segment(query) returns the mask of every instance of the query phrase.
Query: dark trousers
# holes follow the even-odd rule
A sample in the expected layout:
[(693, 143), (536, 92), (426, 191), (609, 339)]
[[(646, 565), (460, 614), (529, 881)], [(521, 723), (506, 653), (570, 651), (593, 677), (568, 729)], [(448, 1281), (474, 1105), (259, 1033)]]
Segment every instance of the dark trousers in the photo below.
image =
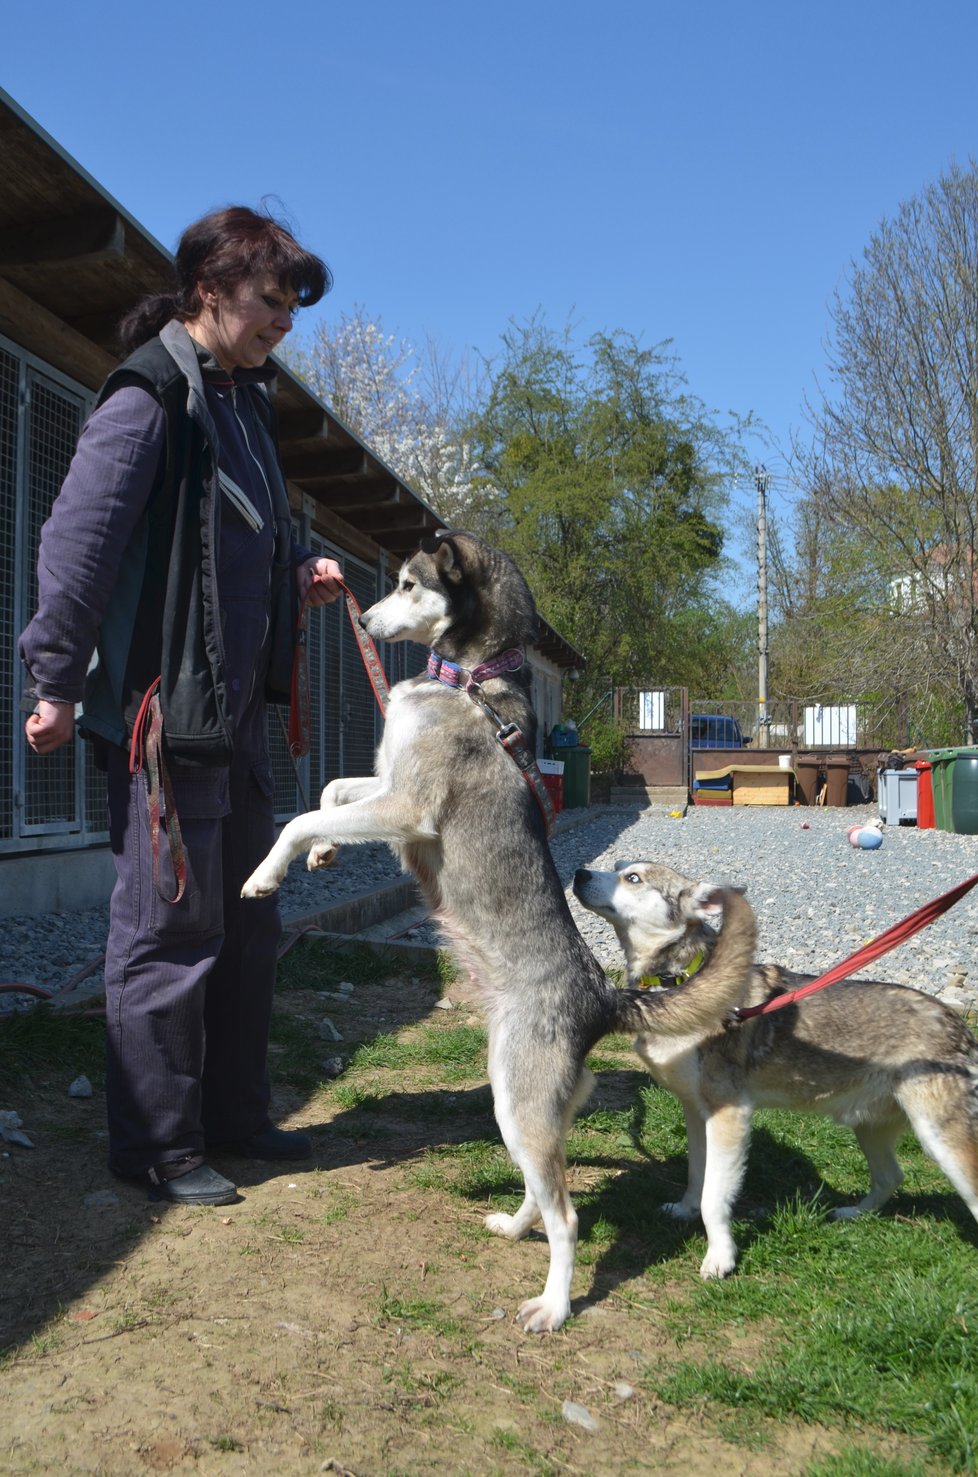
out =
[[(170, 767), (187, 858), (187, 888), (179, 904), (164, 902), (155, 890), (145, 775), (129, 776), (127, 754), (113, 749), (109, 756), (108, 787), (112, 849), (116, 868), (105, 967), (107, 1022), (107, 1095), (110, 1165), (119, 1174), (134, 1175), (204, 1153), (206, 1144), (247, 1138), (268, 1124), (267, 1046), (280, 926), (277, 899), (242, 901), (240, 886), (273, 844), (273, 804), (247, 765), (223, 770)], [(160, 830), (160, 884), (170, 897), (175, 892), (166, 835)]]

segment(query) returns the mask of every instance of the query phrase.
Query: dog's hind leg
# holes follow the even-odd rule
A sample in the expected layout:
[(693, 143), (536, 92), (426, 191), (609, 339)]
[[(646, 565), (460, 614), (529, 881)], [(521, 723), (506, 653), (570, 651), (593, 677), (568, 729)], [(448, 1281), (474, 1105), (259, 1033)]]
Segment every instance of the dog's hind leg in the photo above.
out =
[(866, 1159), (870, 1174), (870, 1189), (866, 1196), (855, 1205), (835, 1208), (828, 1217), (833, 1220), (852, 1220), (863, 1214), (877, 1210), (889, 1200), (903, 1181), (903, 1173), (896, 1156), (895, 1149), (907, 1126), (906, 1119), (901, 1115), (880, 1121), (855, 1125), (853, 1130)]
[(752, 1114), (748, 1104), (731, 1104), (718, 1108), (706, 1120), (706, 1170), (700, 1209), (708, 1240), (707, 1254), (700, 1267), (700, 1275), (705, 1280), (725, 1277), (735, 1269), (737, 1250), (731, 1231), (732, 1208), (738, 1194), (745, 1170)]
[[(485, 1218), (487, 1230), (518, 1240), (542, 1219), (548, 1241), (550, 1257), (547, 1280), (541, 1296), (523, 1302), (516, 1316), (527, 1332), (557, 1331), (570, 1314), (570, 1294), (577, 1240), (577, 1216), (566, 1187), (565, 1141), (570, 1122), (591, 1091), (594, 1079), (589, 1070), (582, 1068), (574, 1090), (562, 1111), (559, 1102), (537, 1100), (514, 1105), (503, 1074), (497, 1074), (493, 1083), (495, 1113), (505, 1145), (524, 1178), (525, 1198), (515, 1216), (496, 1213)], [(497, 1054), (490, 1048), (490, 1068)]]
[[(939, 1085), (935, 1081), (932, 1092), (913, 1095), (916, 1100), (903, 1096), (902, 1102), (923, 1149), (936, 1162), (963, 1200), (974, 1218), (978, 1222), (978, 1138), (970, 1089), (956, 1086), (950, 1091), (946, 1080)], [(927, 1098), (926, 1107), (918, 1101), (923, 1095)]]
[(687, 1132), (687, 1155), (688, 1161), (687, 1186), (681, 1201), (662, 1203), (661, 1210), (676, 1220), (691, 1220), (699, 1217), (706, 1165), (706, 1124), (702, 1113), (695, 1104), (682, 1102)]

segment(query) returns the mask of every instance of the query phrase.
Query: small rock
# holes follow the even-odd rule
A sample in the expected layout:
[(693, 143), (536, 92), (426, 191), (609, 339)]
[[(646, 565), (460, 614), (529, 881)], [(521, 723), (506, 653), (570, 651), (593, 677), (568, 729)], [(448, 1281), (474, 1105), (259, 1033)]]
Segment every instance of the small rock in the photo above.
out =
[(84, 1197), (83, 1203), (86, 1208), (97, 1209), (107, 1209), (120, 1205), (119, 1196), (110, 1190), (101, 1190)]
[(434, 1008), (445, 1010), (451, 1010), (455, 1008), (454, 1002), (452, 1002), (449, 998), (445, 997), (440, 999), (435, 1002)]
[(93, 1089), (88, 1077), (81, 1073), (70, 1085), (67, 1090), (69, 1096), (76, 1098), (91, 1098), (93, 1094)]
[(323, 1040), (341, 1041), (343, 1038), (333, 1023), (328, 1017), (323, 1017), (319, 1024), (319, 1037)]
[(345, 1065), (342, 1057), (332, 1057), (321, 1061), (321, 1069), (327, 1078), (336, 1078), (343, 1074)]
[(336, 991), (341, 994), (349, 995), (353, 993), (355, 988), (352, 982), (346, 981), (342, 981), (337, 984)]
[(34, 1145), (30, 1139), (22, 1130), (22, 1119), (14, 1110), (2, 1110), (0, 1114), (0, 1141), (33, 1149)]
[(616, 1381), (613, 1387), (613, 1392), (618, 1399), (623, 1400), (627, 1400), (633, 1398), (635, 1394), (635, 1389), (631, 1385), (624, 1381)]
[(584, 1429), (593, 1432), (599, 1430), (599, 1423), (584, 1406), (569, 1400), (564, 1400), (562, 1407), (562, 1415), (565, 1422), (580, 1426)]
[(938, 994), (937, 998), (952, 1009), (960, 1013), (966, 1013), (975, 1008), (975, 1001), (973, 997), (966, 993), (946, 985)]

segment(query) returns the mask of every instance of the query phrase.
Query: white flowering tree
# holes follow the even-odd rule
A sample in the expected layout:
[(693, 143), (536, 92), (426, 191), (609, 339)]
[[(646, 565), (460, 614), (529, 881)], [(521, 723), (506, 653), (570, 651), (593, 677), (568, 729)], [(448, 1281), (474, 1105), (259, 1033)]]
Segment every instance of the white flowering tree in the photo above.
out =
[(335, 324), (319, 323), (310, 337), (286, 348), (283, 356), (290, 367), (371, 450), (450, 524), (462, 525), (473, 508), (472, 449), (463, 429), (471, 396), (466, 363), (452, 367), (429, 339), (421, 353), (407, 340), (385, 331), (379, 318), (371, 318), (358, 306), (351, 315), (343, 314)]

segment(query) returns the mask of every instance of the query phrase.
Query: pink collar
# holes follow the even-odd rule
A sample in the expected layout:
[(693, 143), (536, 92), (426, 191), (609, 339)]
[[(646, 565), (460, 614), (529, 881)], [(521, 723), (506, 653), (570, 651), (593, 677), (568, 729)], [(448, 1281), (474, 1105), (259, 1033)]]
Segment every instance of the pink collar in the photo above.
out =
[(511, 648), (468, 671), (460, 666), (441, 657), (433, 650), (429, 650), (426, 672), (428, 677), (451, 687), (461, 687), (463, 675), (466, 679), (464, 684), (467, 691), (487, 680), (522, 667), (525, 657), (522, 649)]

